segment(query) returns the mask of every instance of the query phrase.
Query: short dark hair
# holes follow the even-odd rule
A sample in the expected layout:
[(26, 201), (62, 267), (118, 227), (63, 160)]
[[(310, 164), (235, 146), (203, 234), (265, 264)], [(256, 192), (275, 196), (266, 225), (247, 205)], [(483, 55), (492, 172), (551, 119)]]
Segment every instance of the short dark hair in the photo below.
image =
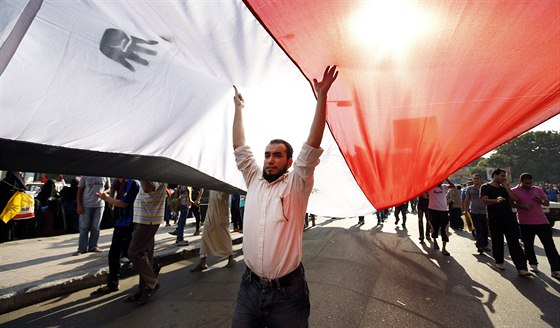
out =
[(529, 173), (522, 173), (520, 176), (519, 180), (521, 181), (524, 180), (532, 180), (533, 178), (531, 174)]
[(491, 174), (491, 177), (493, 177), (497, 175), (500, 175), (502, 173), (506, 173), (505, 169), (497, 168), (493, 170)]
[(285, 145), (287, 152), (287, 158), (290, 159), (293, 157), (293, 149), (291, 145), (286, 141), (282, 139), (274, 139), (269, 142), (269, 145), (274, 144), (281, 144)]

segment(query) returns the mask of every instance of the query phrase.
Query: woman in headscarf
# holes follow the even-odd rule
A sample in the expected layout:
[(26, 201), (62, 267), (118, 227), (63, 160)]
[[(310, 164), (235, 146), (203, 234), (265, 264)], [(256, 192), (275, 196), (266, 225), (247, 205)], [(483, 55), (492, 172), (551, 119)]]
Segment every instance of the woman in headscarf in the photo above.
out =
[(65, 215), (60, 197), (55, 187), (55, 181), (51, 179), (46, 181), (36, 198), (38, 200), (40, 208), (40, 216), (39, 221), (41, 236), (51, 236), (63, 234), (66, 232), (66, 224)]

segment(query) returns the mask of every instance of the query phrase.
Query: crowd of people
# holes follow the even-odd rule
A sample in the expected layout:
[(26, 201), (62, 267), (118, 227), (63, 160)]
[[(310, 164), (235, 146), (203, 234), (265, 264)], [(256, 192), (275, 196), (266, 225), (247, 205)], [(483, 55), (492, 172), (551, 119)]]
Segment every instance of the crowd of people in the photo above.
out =
[[(551, 223), (545, 215), (542, 206), (549, 206), (551, 201), (557, 201), (558, 191), (553, 185), (534, 186), (532, 174), (522, 173), (517, 184), (513, 189), (509, 184), (506, 171), (502, 169), (494, 169), (491, 181), (484, 183), (482, 176), (477, 173), (467, 180), (466, 186), (454, 185), (449, 179), (439, 184), (417, 198), (394, 208), (395, 226), (402, 220), (402, 228), (406, 230), (406, 221), (409, 202), (411, 206), (411, 212), (417, 214), (420, 244), (426, 240), (430, 242), (435, 250), (440, 250), (444, 256), (450, 256), (447, 246), (449, 239), (449, 228), (464, 230), (466, 224), (476, 240), (475, 246), (479, 255), (490, 251), (495, 262), (494, 267), (500, 271), (504, 271), (504, 237), (510, 255), (520, 276), (531, 276), (531, 271), (539, 272), (538, 264), (534, 249), (535, 236), (540, 239), (551, 268), (551, 276), (560, 280), (560, 257), (554, 243)], [(377, 225), (383, 224), (388, 217), (390, 211), (386, 210), (377, 211)], [(360, 216), (358, 224), (363, 224), (363, 220)], [(441, 236), (441, 248), (438, 240)]]

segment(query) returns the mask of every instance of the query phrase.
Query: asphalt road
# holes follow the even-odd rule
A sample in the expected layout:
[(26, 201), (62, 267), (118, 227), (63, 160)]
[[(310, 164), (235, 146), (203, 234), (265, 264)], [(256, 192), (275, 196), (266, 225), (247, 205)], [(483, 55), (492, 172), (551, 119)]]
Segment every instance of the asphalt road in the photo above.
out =
[[(446, 258), (439, 252), (418, 243), (415, 222), (409, 218), (408, 230), (397, 227), (392, 219), (379, 228), (373, 225), (373, 216), (367, 216), (365, 226), (358, 227), (356, 218), (324, 221), (304, 233), (304, 262), (311, 295), (310, 327), (560, 327), (560, 282), (550, 277), (550, 270), (540, 243), (536, 241), (536, 248), (542, 272), (530, 278), (519, 278), (508, 256), (506, 263), (506, 271), (502, 273), (492, 269), (493, 261), (489, 255), (477, 255), (471, 235), (465, 232), (453, 232), (448, 249), (453, 255)], [(3, 327), (230, 327), (237, 291), (244, 266), (239, 245), (235, 251), (239, 263), (232, 269), (221, 268), (227, 263), (224, 259), (209, 258), (210, 269), (202, 273), (190, 273), (188, 269), (196, 259), (178, 262), (163, 268), (160, 277), (161, 288), (156, 294), (154, 301), (144, 306), (122, 302), (138, 281), (135, 277), (121, 281), (121, 291), (101, 297), (91, 297), (89, 289), (12, 312), (2, 316), (0, 322)], [(555, 244), (560, 248), (560, 230), (554, 229)]]

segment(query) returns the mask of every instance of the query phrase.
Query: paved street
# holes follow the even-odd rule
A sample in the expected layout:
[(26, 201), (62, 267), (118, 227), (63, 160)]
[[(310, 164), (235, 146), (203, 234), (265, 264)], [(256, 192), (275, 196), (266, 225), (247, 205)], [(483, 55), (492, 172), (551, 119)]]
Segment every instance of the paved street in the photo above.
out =
[[(465, 232), (454, 232), (448, 249), (453, 256), (445, 257), (438, 252), (418, 243), (415, 216), (409, 216), (408, 231), (395, 226), (392, 216), (382, 227), (374, 227), (374, 216), (367, 216), (365, 226), (356, 227), (357, 218), (343, 219), (320, 219), (317, 226), (304, 233), (304, 263), (310, 290), (312, 308), (310, 322), (312, 327), (524, 327), (560, 327), (560, 282), (549, 277), (550, 270), (540, 243), (535, 243), (542, 273), (530, 278), (519, 278), (509, 258), (504, 273), (494, 271), (491, 257), (477, 255), (471, 235)], [(1, 326), (12, 327), (184, 327), (230, 327), (237, 290), (244, 267), (239, 244), (236, 248), (238, 265), (232, 269), (222, 268), (227, 261), (213, 258), (208, 262), (212, 266), (207, 272), (193, 274), (187, 271), (197, 259), (183, 260), (164, 267), (160, 275), (162, 288), (157, 293), (153, 302), (142, 307), (122, 301), (138, 281), (136, 277), (122, 280), (120, 292), (96, 298), (89, 296), (92, 288), (5, 314), (0, 319)], [(560, 247), (560, 230), (554, 229), (555, 243)]]

